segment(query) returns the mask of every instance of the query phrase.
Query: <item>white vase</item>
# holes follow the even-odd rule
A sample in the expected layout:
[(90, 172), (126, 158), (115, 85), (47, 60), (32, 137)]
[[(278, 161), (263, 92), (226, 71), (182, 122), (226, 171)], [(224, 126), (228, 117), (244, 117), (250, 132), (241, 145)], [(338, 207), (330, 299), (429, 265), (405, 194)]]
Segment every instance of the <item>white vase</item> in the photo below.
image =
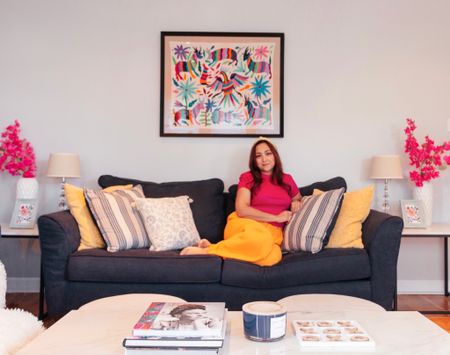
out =
[(433, 196), (433, 186), (431, 182), (424, 182), (422, 187), (414, 186), (413, 191), (413, 199), (422, 201), (424, 206), (425, 218), (425, 222), (426, 226), (430, 226), (432, 223)]
[(38, 197), (39, 186), (38, 182), (36, 178), (26, 178), (22, 177), (18, 180), (16, 188), (16, 198), (19, 199), (37, 199)]

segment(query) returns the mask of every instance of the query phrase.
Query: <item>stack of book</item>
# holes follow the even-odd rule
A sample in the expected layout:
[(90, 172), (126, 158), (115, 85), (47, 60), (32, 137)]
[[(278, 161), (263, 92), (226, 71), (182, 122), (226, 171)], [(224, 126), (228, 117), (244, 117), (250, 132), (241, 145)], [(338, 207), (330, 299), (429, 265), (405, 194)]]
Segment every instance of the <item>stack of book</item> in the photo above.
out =
[(218, 353), (224, 342), (226, 330), (226, 312), (225, 303), (220, 302), (187, 303), (175, 302), (152, 302), (132, 329), (132, 336), (126, 337), (123, 341), (126, 355), (157, 354), (168, 354), (179, 350), (185, 353), (194, 353), (204, 355)]

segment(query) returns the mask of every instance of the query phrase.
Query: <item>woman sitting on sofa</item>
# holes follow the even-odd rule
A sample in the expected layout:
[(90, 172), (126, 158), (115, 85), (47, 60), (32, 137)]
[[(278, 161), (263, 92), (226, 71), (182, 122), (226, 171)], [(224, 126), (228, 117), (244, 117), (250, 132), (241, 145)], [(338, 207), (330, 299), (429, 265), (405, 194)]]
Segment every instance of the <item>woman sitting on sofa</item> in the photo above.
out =
[(282, 256), (280, 247), (283, 237), (283, 227), (300, 207), (301, 196), (292, 176), (283, 172), (281, 160), (276, 148), (268, 139), (260, 137), (253, 145), (250, 152), (249, 166), (250, 170), (240, 175), (236, 200), (236, 211), (229, 215), (224, 233), (224, 240), (216, 244), (212, 244), (204, 238), (194, 247), (187, 247), (181, 251), (181, 255), (202, 254), (212, 254), (227, 258), (237, 259), (254, 263), (261, 266), (270, 266), (279, 262)]

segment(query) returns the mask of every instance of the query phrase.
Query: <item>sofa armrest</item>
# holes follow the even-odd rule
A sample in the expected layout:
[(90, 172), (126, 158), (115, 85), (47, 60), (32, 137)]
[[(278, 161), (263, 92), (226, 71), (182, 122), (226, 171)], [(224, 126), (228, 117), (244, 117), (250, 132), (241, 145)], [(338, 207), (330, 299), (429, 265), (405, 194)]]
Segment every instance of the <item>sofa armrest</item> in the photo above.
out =
[(381, 305), (388, 310), (393, 310), (393, 301), (397, 285), (397, 264), (400, 246), (401, 236), (403, 225), (403, 221), (400, 217), (391, 215), (377, 211), (371, 210), (368, 217), (363, 224), (362, 237), (365, 249), (367, 250), (370, 259), (372, 276), (371, 278), (372, 300)]
[(54, 213), (40, 216), (38, 220), (39, 238), (41, 249), (42, 274), (44, 282), (48, 313), (52, 315), (60, 313), (64, 306), (64, 296), (67, 289), (66, 270), (69, 255), (78, 249), (80, 242), (80, 236), (78, 224), (69, 211), (62, 211)]

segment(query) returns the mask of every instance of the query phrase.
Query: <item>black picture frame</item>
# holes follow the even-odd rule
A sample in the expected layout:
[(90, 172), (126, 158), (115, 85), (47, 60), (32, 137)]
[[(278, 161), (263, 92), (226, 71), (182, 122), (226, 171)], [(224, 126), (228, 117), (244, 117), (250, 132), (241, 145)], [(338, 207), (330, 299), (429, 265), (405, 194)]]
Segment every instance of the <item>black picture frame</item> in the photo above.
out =
[(176, 32), (162, 31), (161, 35), (160, 122), (160, 137), (284, 137), (284, 33), (230, 32)]

